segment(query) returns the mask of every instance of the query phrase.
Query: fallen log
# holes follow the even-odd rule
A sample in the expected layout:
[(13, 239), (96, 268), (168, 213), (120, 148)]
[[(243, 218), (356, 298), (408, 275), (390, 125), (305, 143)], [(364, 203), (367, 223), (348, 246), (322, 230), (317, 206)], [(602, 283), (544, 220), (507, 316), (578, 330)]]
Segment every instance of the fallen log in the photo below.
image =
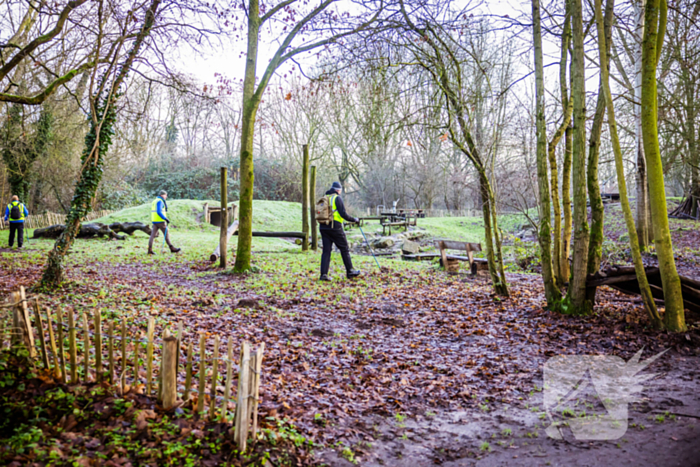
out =
[[(305, 238), (305, 234), (302, 232), (259, 232), (253, 231), (252, 234), (253, 237), (279, 238), (298, 238), (302, 239)], [(238, 232), (235, 232), (234, 235), (238, 235)]]
[[(628, 295), (641, 295), (634, 268), (629, 266), (617, 267), (614, 266), (609, 268), (588, 276), (586, 286), (592, 288), (607, 285), (616, 290)], [(700, 281), (694, 280), (686, 277), (680, 276), (681, 286), (684, 304), (684, 308), (700, 314)], [(647, 267), (645, 269), (652, 295), (657, 300), (663, 301), (664, 297), (663, 292), (663, 286), (660, 273), (659, 268), (655, 267)]]
[[(99, 223), (90, 223), (88, 224), (81, 224), (80, 229), (76, 237), (79, 238), (90, 238), (97, 237), (101, 238), (106, 236), (110, 239), (125, 240), (126, 236), (117, 234), (107, 225)], [(33, 239), (43, 238), (56, 239), (62, 234), (65, 229), (65, 225), (57, 224), (44, 228), (34, 230)]]
[(141, 222), (123, 222), (125, 223), (114, 222), (108, 226), (111, 230), (117, 233), (122, 232), (127, 234), (131, 236), (134, 232), (138, 230), (143, 232), (150, 236), (152, 232), (150, 225), (145, 224)]
[[(239, 223), (237, 219), (228, 227), (227, 232), (227, 244), (233, 234), (238, 230), (238, 225)], [(210, 256), (210, 261), (213, 262), (217, 261), (219, 259), (221, 252), (221, 241), (214, 251)]]

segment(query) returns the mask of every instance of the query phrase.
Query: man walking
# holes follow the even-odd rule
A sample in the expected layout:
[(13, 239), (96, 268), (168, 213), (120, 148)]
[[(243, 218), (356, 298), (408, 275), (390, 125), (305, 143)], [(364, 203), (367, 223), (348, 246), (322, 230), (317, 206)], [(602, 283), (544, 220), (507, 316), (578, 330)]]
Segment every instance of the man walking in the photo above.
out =
[(168, 228), (170, 221), (167, 216), (167, 205), (166, 201), (168, 192), (164, 191), (160, 191), (159, 195), (152, 203), (151, 215), (152, 225), (152, 232), (149, 240), (148, 253), (149, 255), (153, 255), (153, 243), (158, 231), (163, 231), (167, 243), (171, 252), (176, 253), (182, 250), (173, 246), (170, 241), (169, 232)]
[(341, 253), (346, 272), (348, 278), (353, 278), (359, 276), (361, 272), (352, 268), (353, 267), (348, 244), (343, 227), (343, 222), (346, 221), (355, 223), (359, 220), (348, 215), (342, 199), (339, 195), (342, 190), (342, 185), (338, 182), (333, 182), (332, 186), (325, 194), (329, 196), (333, 214), (333, 220), (328, 224), (319, 224), (323, 247), (321, 265), (320, 281), (330, 281), (328, 274), (330, 263), (333, 244), (337, 246)]
[(26, 206), (22, 202), (21, 204), (17, 195), (13, 195), (10, 204), (8, 204), (5, 211), (4, 220), (9, 222), (10, 226), (9, 233), (9, 247), (11, 248), (14, 243), (15, 235), (17, 235), (17, 241), (18, 249), (23, 248), (24, 234), (24, 223), (28, 213)]

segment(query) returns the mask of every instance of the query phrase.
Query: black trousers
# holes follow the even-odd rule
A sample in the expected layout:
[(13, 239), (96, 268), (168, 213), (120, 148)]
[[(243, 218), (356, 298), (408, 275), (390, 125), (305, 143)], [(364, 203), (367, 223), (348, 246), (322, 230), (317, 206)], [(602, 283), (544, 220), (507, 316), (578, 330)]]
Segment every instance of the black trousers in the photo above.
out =
[(17, 234), (17, 243), (20, 248), (23, 246), (24, 234), (24, 222), (9, 222), (9, 245), (11, 248), (14, 244), (15, 234)]
[(349, 247), (344, 230), (342, 229), (319, 229), (322, 237), (322, 242), (323, 246), (321, 264), (321, 275), (327, 274), (329, 270), (331, 258), (332, 246), (335, 244), (340, 251), (346, 271), (349, 272), (353, 269), (352, 261), (350, 255)]

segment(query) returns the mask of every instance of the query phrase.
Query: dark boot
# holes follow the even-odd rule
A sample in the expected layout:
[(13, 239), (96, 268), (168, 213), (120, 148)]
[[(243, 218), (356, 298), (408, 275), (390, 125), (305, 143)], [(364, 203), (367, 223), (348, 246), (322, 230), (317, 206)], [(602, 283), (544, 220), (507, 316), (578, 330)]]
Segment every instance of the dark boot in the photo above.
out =
[(332, 281), (331, 278), (327, 275), (325, 274), (320, 276), (319, 281)]
[(153, 255), (155, 254), (150, 248), (147, 252), (148, 255)]
[(361, 272), (362, 271), (353, 269), (347, 272), (347, 278), (349, 278), (349, 279), (357, 277), (361, 275)]
[(176, 253), (181, 251), (181, 248), (172, 247), (171, 245), (170, 250), (172, 253)]

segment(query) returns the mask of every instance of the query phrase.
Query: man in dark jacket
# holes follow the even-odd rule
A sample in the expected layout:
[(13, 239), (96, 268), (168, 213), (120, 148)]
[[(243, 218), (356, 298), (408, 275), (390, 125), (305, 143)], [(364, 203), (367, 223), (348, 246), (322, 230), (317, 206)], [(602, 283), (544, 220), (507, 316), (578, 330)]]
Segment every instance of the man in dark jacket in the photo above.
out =
[(340, 251), (346, 271), (347, 277), (352, 278), (359, 276), (361, 272), (352, 268), (353, 267), (348, 244), (343, 227), (343, 222), (346, 221), (355, 223), (359, 220), (347, 214), (342, 198), (338, 195), (342, 192), (342, 185), (338, 182), (333, 182), (332, 187), (324, 194), (329, 195), (332, 208), (333, 208), (333, 222), (330, 224), (319, 224), (323, 248), (321, 264), (321, 281), (330, 281), (328, 274), (330, 263), (333, 244), (335, 244)]
[(20, 202), (17, 195), (13, 195), (10, 204), (8, 204), (5, 211), (4, 220), (9, 222), (10, 226), (9, 239), (9, 248), (13, 246), (15, 236), (17, 236), (17, 243), (19, 250), (23, 247), (25, 219), (27, 218), (28, 214), (26, 206)]

